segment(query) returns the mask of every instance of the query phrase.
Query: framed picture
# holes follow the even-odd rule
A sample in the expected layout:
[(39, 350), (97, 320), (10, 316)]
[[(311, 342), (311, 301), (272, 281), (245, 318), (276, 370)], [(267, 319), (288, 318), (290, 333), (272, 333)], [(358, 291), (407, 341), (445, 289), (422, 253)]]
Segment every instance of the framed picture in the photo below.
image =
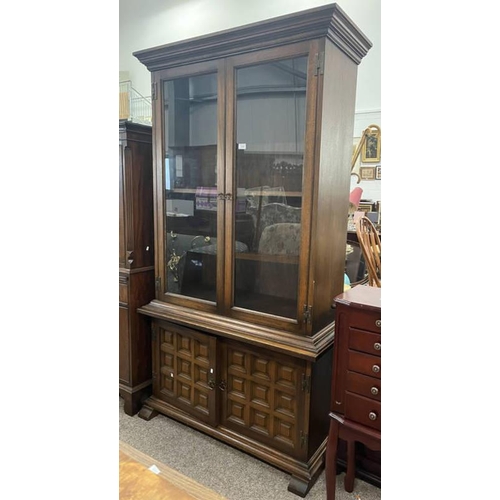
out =
[(358, 207), (358, 211), (363, 212), (363, 215), (372, 211), (373, 207), (372, 203), (364, 202), (360, 202), (359, 206)]
[(362, 146), (361, 159), (363, 163), (375, 163), (381, 161), (381, 135), (380, 128), (375, 125), (370, 125), (364, 132), (364, 142)]
[(375, 178), (375, 167), (360, 167), (359, 172), (360, 170), (360, 178), (363, 180), (374, 180)]
[(381, 180), (381, 166), (379, 165), (380, 166), (376, 166), (375, 179), (380, 180)]

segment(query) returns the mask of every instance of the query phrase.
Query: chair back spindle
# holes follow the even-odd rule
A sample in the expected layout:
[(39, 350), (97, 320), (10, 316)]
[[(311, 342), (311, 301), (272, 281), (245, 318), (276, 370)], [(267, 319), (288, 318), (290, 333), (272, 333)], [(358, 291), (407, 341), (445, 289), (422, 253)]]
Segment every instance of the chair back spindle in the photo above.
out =
[(368, 217), (364, 216), (357, 220), (356, 225), (356, 231), (359, 243), (361, 247), (365, 260), (369, 278), (368, 283), (370, 286), (381, 287), (381, 243), (379, 235), (375, 227)]

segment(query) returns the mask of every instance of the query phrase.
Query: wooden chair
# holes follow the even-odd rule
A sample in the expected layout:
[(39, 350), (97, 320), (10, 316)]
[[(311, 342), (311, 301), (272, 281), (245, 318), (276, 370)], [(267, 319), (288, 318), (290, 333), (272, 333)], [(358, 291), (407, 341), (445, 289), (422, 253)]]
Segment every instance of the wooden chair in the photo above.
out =
[(381, 287), (381, 243), (379, 235), (373, 223), (365, 216), (357, 220), (356, 225), (356, 231), (359, 243), (363, 253), (368, 273), (368, 283), (370, 286)]

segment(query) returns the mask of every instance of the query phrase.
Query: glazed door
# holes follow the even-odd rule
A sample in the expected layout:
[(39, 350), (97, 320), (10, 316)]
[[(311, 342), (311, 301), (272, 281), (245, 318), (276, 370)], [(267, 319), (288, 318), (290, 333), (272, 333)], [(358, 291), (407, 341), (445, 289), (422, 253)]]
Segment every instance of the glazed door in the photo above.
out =
[(160, 271), (159, 290), (158, 298), (178, 304), (215, 312), (222, 301), (222, 262), (218, 262), (224, 251), (223, 231), (224, 199), (221, 194), (224, 183), (224, 96), (223, 63), (211, 62), (173, 69), (153, 74), (153, 87), (160, 94), (155, 104), (155, 123), (161, 123), (161, 127), (156, 127), (156, 156), (157, 230), (160, 235), (157, 251), (157, 267)]
[(258, 323), (270, 324), (284, 330), (305, 332), (304, 307), (306, 303), (308, 258), (310, 239), (310, 207), (314, 149), (315, 115), (317, 78), (314, 74), (314, 58), (309, 55), (311, 44), (305, 43), (232, 58), (227, 62), (227, 124), (226, 161), (227, 165), (226, 192), (232, 193), (232, 203), (226, 206), (227, 263), (226, 303), (230, 304), (232, 316)]

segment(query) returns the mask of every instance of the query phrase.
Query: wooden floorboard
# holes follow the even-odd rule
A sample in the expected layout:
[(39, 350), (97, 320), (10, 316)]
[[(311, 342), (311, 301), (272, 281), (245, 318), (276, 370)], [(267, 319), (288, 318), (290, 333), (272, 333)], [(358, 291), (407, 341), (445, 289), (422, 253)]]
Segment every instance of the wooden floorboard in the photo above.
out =
[[(120, 440), (119, 446), (120, 456), (120, 500), (163, 500), (167, 499), (184, 500), (225, 500), (225, 498), (217, 493), (148, 456)], [(160, 472), (156, 473), (148, 469), (154, 465)]]

